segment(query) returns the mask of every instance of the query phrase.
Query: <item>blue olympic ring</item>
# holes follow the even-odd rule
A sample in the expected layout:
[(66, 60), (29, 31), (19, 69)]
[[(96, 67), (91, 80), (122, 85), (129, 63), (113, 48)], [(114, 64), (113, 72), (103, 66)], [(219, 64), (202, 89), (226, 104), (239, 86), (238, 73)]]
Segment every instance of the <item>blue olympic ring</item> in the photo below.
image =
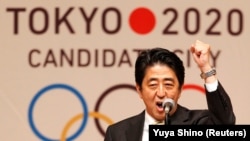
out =
[(32, 129), (37, 136), (43, 140), (48, 141), (59, 141), (59, 139), (57, 140), (48, 138), (41, 134), (37, 129), (34, 123), (33, 118), (33, 111), (35, 103), (38, 99), (40, 97), (47, 91), (53, 89), (60, 88), (65, 89), (70, 91), (77, 96), (81, 103), (83, 108), (83, 113), (85, 113), (83, 119), (82, 123), (77, 132), (68, 138), (66, 139), (68, 140), (72, 140), (78, 136), (79, 136), (81, 132), (82, 132), (86, 125), (88, 118), (88, 110), (87, 105), (85, 100), (81, 94), (81, 93), (77, 91), (77, 90), (70, 86), (63, 84), (52, 84), (54, 85), (50, 85), (40, 90), (35, 96), (31, 102), (29, 109), (28, 115), (29, 121), (30, 124)]

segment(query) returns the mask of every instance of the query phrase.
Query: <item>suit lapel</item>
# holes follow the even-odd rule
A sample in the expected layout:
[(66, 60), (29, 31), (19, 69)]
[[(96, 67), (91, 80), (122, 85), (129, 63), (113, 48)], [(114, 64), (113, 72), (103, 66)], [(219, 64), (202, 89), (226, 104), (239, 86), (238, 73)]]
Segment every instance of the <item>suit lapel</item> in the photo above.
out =
[(176, 106), (178, 106), (177, 111), (173, 114), (175, 115), (170, 116), (169, 119), (170, 124), (174, 125), (178, 124), (183, 125), (183, 124), (187, 124), (186, 121), (188, 121), (189, 115), (188, 116), (188, 111), (186, 109), (179, 105)]
[(145, 111), (144, 111), (137, 117), (139, 118), (137, 118), (132, 121), (131, 122), (129, 126), (130, 126), (129, 130), (126, 131), (126, 133), (127, 141), (141, 141), (142, 139), (143, 130), (144, 126), (145, 116)]

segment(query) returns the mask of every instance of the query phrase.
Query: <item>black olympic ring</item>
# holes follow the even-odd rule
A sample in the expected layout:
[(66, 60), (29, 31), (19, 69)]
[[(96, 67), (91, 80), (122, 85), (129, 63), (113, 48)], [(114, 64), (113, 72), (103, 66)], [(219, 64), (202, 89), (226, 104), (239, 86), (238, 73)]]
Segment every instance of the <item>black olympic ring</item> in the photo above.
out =
[[(134, 85), (128, 84), (118, 84), (120, 85), (116, 85), (109, 88), (102, 94), (101, 95), (98, 100), (95, 107), (94, 111), (97, 112), (99, 111), (100, 105), (104, 98), (113, 91), (121, 88), (125, 88), (130, 89), (136, 91), (136, 89)], [(105, 136), (105, 132), (101, 126), (99, 120), (100, 119), (95, 118), (94, 120), (98, 130), (103, 136)]]

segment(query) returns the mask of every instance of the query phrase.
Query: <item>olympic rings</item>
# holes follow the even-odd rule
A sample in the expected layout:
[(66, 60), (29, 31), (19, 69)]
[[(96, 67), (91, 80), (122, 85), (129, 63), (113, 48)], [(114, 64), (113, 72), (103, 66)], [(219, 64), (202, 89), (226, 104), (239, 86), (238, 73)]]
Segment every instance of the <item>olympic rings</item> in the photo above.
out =
[[(136, 91), (136, 90), (135, 86), (128, 84), (118, 84), (120, 85), (116, 85), (112, 87), (111, 87), (105, 91), (104, 92), (99, 98), (96, 104), (95, 109), (94, 111), (97, 112), (99, 111), (100, 105), (102, 101), (103, 99), (104, 101), (104, 97), (105, 97), (113, 91), (121, 88), (126, 88)], [(103, 136), (105, 135), (105, 131), (101, 128), (100, 123), (98, 119), (95, 119), (95, 122), (97, 127), (99, 131)]]
[(186, 84), (183, 86), (183, 90), (189, 89), (193, 89), (198, 91), (204, 94), (205, 94), (205, 90), (204, 87), (199, 86), (195, 84)]
[[(37, 136), (43, 140), (48, 141), (57, 141), (54, 139), (52, 139), (45, 136), (41, 133), (39, 132), (34, 123), (33, 118), (33, 111), (35, 104), (38, 99), (39, 98), (46, 92), (50, 90), (59, 88), (61, 89), (65, 89), (71, 92), (77, 96), (81, 103), (83, 108), (83, 113), (88, 113), (88, 110), (87, 105), (85, 100), (82, 96), (80, 92), (77, 91), (77, 90), (70, 86), (63, 84), (52, 84), (54, 85), (50, 85), (40, 90), (35, 96), (32, 100), (29, 108), (28, 115), (30, 125), (32, 129)], [(68, 140), (72, 140), (78, 136), (79, 136), (81, 132), (82, 132), (86, 125), (88, 118), (88, 114), (84, 114), (83, 120), (80, 126), (80, 127), (75, 134), (66, 139)]]
[[(35, 134), (41, 139), (47, 141), (56, 141), (60, 140), (61, 141), (72, 140), (79, 136), (81, 133), (85, 128), (88, 120), (88, 116), (90, 116), (95, 117), (94, 121), (99, 131), (103, 137), (105, 136), (105, 132), (101, 127), (99, 121), (99, 119), (101, 119), (108, 123), (109, 125), (114, 123), (110, 118), (105, 115), (100, 113), (99, 110), (101, 103), (107, 95), (111, 93), (112, 91), (123, 88), (130, 89), (136, 91), (135, 87), (134, 85), (126, 84), (120, 84), (113, 86), (109, 88), (99, 97), (95, 106), (94, 112), (89, 112), (87, 106), (87, 104), (81, 93), (77, 91), (77, 90), (70, 86), (65, 84), (54, 84), (43, 88), (35, 95), (31, 102), (28, 113), (29, 122), (32, 129)], [(59, 140), (49, 138), (40, 133), (36, 127), (33, 120), (33, 111), (35, 104), (40, 97), (46, 92), (53, 89), (59, 89), (65, 89), (73, 93), (80, 101), (83, 109), (83, 113), (80, 113), (76, 115), (69, 120), (64, 127), (61, 135)], [(81, 124), (79, 128), (76, 133), (67, 138), (67, 134), (70, 128), (76, 121), (81, 120), (79, 119), (83, 119)], [(205, 89), (202, 87), (195, 84), (185, 84), (183, 88), (183, 90), (192, 89), (196, 90), (202, 93), (205, 93)]]
[[(71, 125), (76, 121), (82, 118), (83, 118), (83, 114), (81, 113), (79, 114), (74, 117), (68, 122), (64, 128), (64, 129), (61, 136), (61, 141), (66, 141), (66, 139), (67, 133)], [(108, 123), (109, 124), (113, 124), (113, 121), (111, 119), (104, 115), (96, 112), (90, 112), (89, 115), (95, 117), (102, 119)]]

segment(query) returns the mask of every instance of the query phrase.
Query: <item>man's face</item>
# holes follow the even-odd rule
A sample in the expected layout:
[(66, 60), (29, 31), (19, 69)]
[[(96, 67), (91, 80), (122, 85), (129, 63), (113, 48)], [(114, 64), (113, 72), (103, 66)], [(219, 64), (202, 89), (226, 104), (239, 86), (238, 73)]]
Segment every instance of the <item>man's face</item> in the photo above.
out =
[[(145, 104), (147, 112), (153, 117), (157, 120), (164, 120), (165, 118), (165, 112), (163, 107), (161, 107), (162, 103), (163, 102), (165, 98), (170, 98), (174, 100), (176, 104), (179, 98), (181, 91), (180, 89), (179, 91), (179, 83), (177, 78), (173, 70), (167, 66), (166, 65), (158, 64), (153, 65), (155, 66), (151, 66), (146, 69), (145, 76), (142, 82), (142, 87), (141, 87), (137, 85), (136, 87), (140, 97), (141, 97)], [(170, 114), (175, 111), (175, 109), (170, 113)]]

